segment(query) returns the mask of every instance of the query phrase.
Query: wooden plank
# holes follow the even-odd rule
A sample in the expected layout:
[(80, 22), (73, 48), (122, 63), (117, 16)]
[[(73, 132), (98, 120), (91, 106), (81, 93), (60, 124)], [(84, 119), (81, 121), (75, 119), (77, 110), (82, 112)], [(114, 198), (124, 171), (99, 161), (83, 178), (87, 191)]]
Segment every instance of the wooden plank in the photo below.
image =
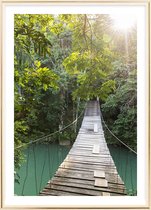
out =
[(121, 193), (126, 194), (126, 190), (124, 185), (119, 185), (116, 183), (109, 183), (108, 181), (108, 188), (112, 189), (112, 192), (116, 191), (117, 192)]
[(101, 187), (108, 187), (108, 183), (106, 179), (100, 178), (96, 178), (95, 181), (94, 186)]
[(78, 151), (88, 151), (88, 152), (93, 150), (91, 148), (93, 147), (89, 148), (91, 147), (84, 147), (86, 146), (81, 147), (83, 146), (74, 145), (70, 151), (74, 151), (76, 149)]
[(69, 182), (68, 180), (66, 181), (60, 180), (60, 181), (56, 178), (53, 179), (53, 180), (49, 182), (49, 183), (46, 187), (46, 188), (50, 188), (52, 184), (57, 185), (68, 187), (74, 187), (79, 189), (83, 189), (92, 190), (104, 192), (104, 191), (106, 192), (110, 192), (123, 193), (123, 189), (113, 188), (108, 186), (108, 187), (107, 189), (105, 185), (105, 187), (103, 186), (94, 186), (94, 181), (93, 184), (88, 184), (90, 183), (85, 184), (77, 182), (77, 181), (78, 180), (74, 179), (76, 181)]
[(107, 165), (109, 164), (104, 164), (104, 162), (96, 161), (92, 161), (87, 159), (83, 159), (77, 158), (77, 159), (70, 157), (67, 156), (65, 159), (66, 162), (72, 162), (82, 164), (96, 165), (106, 167), (115, 167), (115, 165), (113, 164)]
[(100, 146), (99, 145), (95, 145), (94, 144), (92, 153), (95, 154), (99, 154)]
[[(94, 182), (96, 181), (92, 180), (84, 180), (72, 178), (64, 177), (55, 176), (52, 180), (48, 182), (48, 184), (52, 181), (56, 181), (64, 183), (68, 182), (69, 183), (76, 183), (84, 186), (85, 187), (89, 186), (93, 188), (94, 188)], [(124, 185), (119, 185), (115, 183), (108, 183), (108, 188), (110, 189), (114, 189), (112, 190), (118, 192), (123, 193), (125, 189)], [(95, 189), (97, 189), (96, 186)]]
[(63, 182), (59, 182), (55, 180), (56, 181), (52, 181), (52, 183), (48, 184), (45, 189), (52, 189), (66, 191), (68, 192), (69, 191), (76, 193), (88, 195), (86, 194), (90, 192), (90, 195), (101, 195), (103, 191), (104, 192), (114, 193), (123, 194), (123, 191), (119, 189), (115, 189), (103, 187), (98, 187), (86, 185), (75, 183)]
[(88, 158), (93, 157), (95, 157), (93, 158), (97, 157), (103, 160), (104, 158), (104, 162), (109, 161), (107, 162), (112, 162), (114, 161), (110, 158), (112, 157), (108, 157), (110, 156), (108, 155), (103, 154), (105, 155), (97, 154), (94, 153), (94, 155), (91, 150), (91, 152), (81, 151), (77, 152), (75, 151), (71, 151), (70, 150), (69, 155), (77, 156), (81, 156), (83, 159), (82, 155), (83, 156), (87, 157), (85, 158), (90, 157)]
[(48, 186), (46, 186), (46, 189), (50, 190), (48, 189), (60, 190), (64, 192), (68, 192), (77, 193), (85, 195), (93, 196), (95, 196), (93, 195), (98, 196), (103, 194), (99, 191), (90, 189), (79, 188), (75, 187), (71, 186), (73, 187), (68, 186), (64, 186), (56, 184), (52, 184)]
[[(93, 168), (88, 168), (74, 167), (76, 166), (72, 167), (64, 165), (60, 165), (62, 166), (59, 166), (59, 168), (67, 169), (79, 171), (79, 172), (82, 171), (86, 171), (87, 173), (92, 172), (93, 172), (94, 169), (98, 170), (101, 168), (96, 168), (98, 167), (91, 169)], [(113, 175), (118, 173), (113, 170), (112, 175), (115, 176)], [(105, 169), (103, 168), (100, 169), (105, 171)], [(106, 169), (106, 171), (107, 171), (107, 170)]]
[(94, 177), (103, 178), (105, 178), (105, 172), (103, 171), (95, 170), (94, 173)]
[(68, 159), (78, 160), (78, 159), (82, 161), (84, 160), (87, 161), (96, 163), (98, 162), (103, 164), (101, 165), (114, 165), (114, 164), (113, 160), (112, 160), (109, 158), (102, 157), (98, 155), (98, 156), (94, 154), (90, 155), (82, 154), (82, 153), (80, 154), (70, 153), (66, 159), (70, 160)]
[(107, 167), (103, 165), (99, 164), (100, 165), (93, 163), (89, 162), (91, 163), (74, 162), (65, 160), (61, 165), (63, 167), (75, 167), (89, 170), (89, 169), (93, 171), (94, 170), (98, 170), (109, 171), (109, 169), (111, 173), (113, 173), (117, 174), (116, 167), (112, 165), (107, 166)]
[(98, 124), (96, 123), (94, 123), (94, 132), (97, 133), (98, 131)]
[[(74, 178), (78, 177), (76, 178), (80, 177), (79, 173), (80, 175), (81, 173), (81, 177), (82, 177), (84, 177), (80, 179), (84, 180), (82, 179), (94, 180), (94, 175), (92, 175), (93, 173), (93, 171), (75, 168), (70, 168), (66, 167), (65, 169), (64, 167), (62, 168), (67, 170), (63, 171), (67, 173), (62, 173), (63, 176), (66, 176)], [(122, 181), (117, 176), (117, 174), (113, 173), (109, 175), (111, 176), (109, 177), (108, 178), (108, 182), (112, 184), (124, 185)], [(80, 172), (88, 172), (85, 174), (89, 175), (88, 174), (90, 175), (86, 177), (84, 176), (82, 176), (82, 173)], [(77, 177), (76, 174), (76, 173), (78, 173)], [(73, 176), (74, 171), (75, 173)], [(59, 175), (60, 177), (60, 172)], [(68, 170), (69, 169), (71, 170)], [(73, 173), (70, 173), (71, 172)], [(58, 174), (57, 175), (58, 177)], [(106, 176), (107, 178), (107, 175)]]
[(89, 186), (94, 186), (94, 180), (84, 180), (72, 178), (64, 177), (55, 176), (52, 178), (53, 179), (49, 181), (48, 184), (52, 181), (56, 181), (64, 183), (62, 182), (75, 183), (76, 183)]
[(120, 184), (121, 184), (125, 185), (124, 184), (122, 180), (118, 174), (113, 176), (113, 174), (107, 173), (106, 174), (106, 179), (110, 181), (112, 184), (112, 182)]
[(75, 173), (74, 171), (69, 173), (68, 172), (64, 172), (59, 170), (56, 172), (56, 176), (65, 177), (73, 178), (78, 179), (91, 180), (95, 180), (92, 178), (93, 177), (88, 174)]
[(42, 196), (80, 196), (78, 195), (83, 196), (83, 194), (82, 194), (71, 192), (64, 191), (51, 189), (43, 189), (45, 190), (41, 191), (39, 195)]
[(93, 177), (93, 171), (89, 171), (88, 173), (88, 171), (76, 170), (72, 168), (68, 169), (66, 168), (62, 168), (60, 166), (57, 172), (62, 173), (68, 173), (70, 176), (70, 174), (74, 174), (76, 176), (81, 176), (79, 175), (83, 176), (86, 175), (90, 177), (90, 176)]
[(110, 196), (110, 193), (106, 192), (103, 192), (102, 195), (105, 196)]

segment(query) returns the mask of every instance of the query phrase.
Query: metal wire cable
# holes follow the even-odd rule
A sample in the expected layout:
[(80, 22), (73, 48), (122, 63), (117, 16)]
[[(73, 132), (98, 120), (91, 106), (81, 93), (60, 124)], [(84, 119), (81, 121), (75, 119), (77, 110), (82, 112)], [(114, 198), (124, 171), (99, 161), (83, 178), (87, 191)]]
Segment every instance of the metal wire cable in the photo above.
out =
[(37, 139), (24, 144), (19, 146), (15, 148), (15, 150), (21, 148), (25, 146), (33, 143), (38, 142), (41, 140), (43, 140), (43, 139), (54, 135), (61, 132), (66, 129), (72, 125), (76, 122), (77, 122), (77, 121), (82, 115), (85, 109), (81, 112), (81, 113), (78, 118), (71, 123), (66, 126), (60, 130), (58, 130), (52, 133), (45, 136), (41, 137)]
[(137, 155), (137, 152), (135, 151), (127, 145), (121, 140), (116, 136), (115, 135), (108, 127), (107, 124), (106, 124), (101, 111), (100, 111), (102, 119), (103, 122), (108, 131), (110, 132), (113, 137), (114, 137), (122, 144), (130, 150)]

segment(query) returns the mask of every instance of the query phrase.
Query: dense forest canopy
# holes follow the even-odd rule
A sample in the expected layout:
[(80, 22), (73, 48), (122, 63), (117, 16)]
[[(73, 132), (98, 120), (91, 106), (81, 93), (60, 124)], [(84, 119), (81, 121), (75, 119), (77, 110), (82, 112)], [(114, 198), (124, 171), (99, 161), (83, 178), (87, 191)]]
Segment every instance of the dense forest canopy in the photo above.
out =
[[(94, 98), (99, 97), (102, 111), (104, 118), (110, 129), (115, 135), (132, 148), (136, 150), (137, 98), (137, 34), (136, 24), (128, 30), (114, 30), (112, 18), (108, 15), (99, 14), (95, 15), (83, 14), (37, 15), (25, 14), (19, 14), (14, 16), (14, 39), (15, 43), (14, 70), (15, 91), (14, 89), (15, 101), (15, 148), (40, 136), (48, 134), (62, 128), (66, 125), (75, 120), (83, 108), (86, 101)], [(76, 135), (76, 124), (71, 127), (60, 136), (57, 135), (52, 138), (55, 142), (58, 138), (74, 140)], [(22, 153), (20, 149), (15, 149), (15, 167), (19, 167), (22, 157)], [(106, 133), (106, 138), (109, 144), (120, 144), (112, 136)]]

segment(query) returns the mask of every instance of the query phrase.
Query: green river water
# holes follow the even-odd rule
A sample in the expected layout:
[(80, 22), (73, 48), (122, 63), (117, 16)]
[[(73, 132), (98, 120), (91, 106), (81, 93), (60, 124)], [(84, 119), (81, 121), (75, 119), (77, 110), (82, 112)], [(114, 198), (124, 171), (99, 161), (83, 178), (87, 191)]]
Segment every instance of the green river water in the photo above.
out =
[[(55, 143), (48, 145), (44, 145), (40, 144), (40, 145), (31, 146), (24, 151), (27, 159), (27, 161), (23, 163), (21, 167), (17, 172), (20, 178), (19, 180), (20, 184), (16, 183), (14, 185), (14, 194), (16, 195), (33, 196), (38, 194), (44, 187), (47, 183), (53, 176), (57, 169), (68, 153), (71, 148), (66, 146), (61, 146)], [(113, 159), (116, 165), (118, 171), (121, 177), (125, 184), (129, 194), (135, 193), (137, 190), (137, 160), (136, 155), (124, 148), (120, 147), (109, 146), (110, 151)]]

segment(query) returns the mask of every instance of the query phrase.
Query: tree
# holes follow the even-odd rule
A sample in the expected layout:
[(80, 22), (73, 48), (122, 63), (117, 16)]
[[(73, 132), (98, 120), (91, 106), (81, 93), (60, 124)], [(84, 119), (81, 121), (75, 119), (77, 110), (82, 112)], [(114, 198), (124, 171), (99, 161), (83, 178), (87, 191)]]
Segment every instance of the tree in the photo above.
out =
[[(76, 29), (74, 30), (72, 35), (74, 39), (73, 44), (72, 53), (64, 60), (63, 64), (65, 68), (69, 75), (73, 77), (76, 81), (77, 85), (73, 91), (73, 98), (75, 99), (79, 97), (82, 99), (91, 99), (98, 96), (100, 99), (105, 100), (109, 93), (113, 91), (115, 87), (115, 83), (113, 80), (109, 80), (107, 77), (112, 69), (112, 65), (113, 55), (109, 47), (108, 41), (105, 37), (103, 33), (101, 35), (100, 30), (97, 30), (96, 23), (97, 21), (97, 26), (100, 25), (102, 30), (105, 29), (107, 23), (109, 23), (107, 16), (102, 15), (79, 15), (76, 19)], [(80, 37), (80, 42), (78, 41)], [(104, 31), (107, 33), (107, 30)], [(73, 18), (75, 19), (75, 15)]]
[[(127, 35), (128, 45), (125, 49), (122, 46), (125, 34), (119, 34), (120, 38), (118, 42), (118, 47), (116, 44), (118, 39), (115, 39), (115, 50), (117, 57), (113, 64), (114, 67), (112, 73), (110, 74), (110, 78), (116, 80), (116, 87), (115, 92), (108, 96), (106, 102), (102, 106), (103, 111), (107, 122), (110, 128), (114, 134), (118, 136), (118, 137), (132, 148), (136, 150), (137, 148), (137, 60), (136, 55), (137, 43), (136, 38), (137, 32), (135, 26)], [(110, 143), (118, 144), (118, 142), (109, 135), (107, 134), (109, 144)]]

